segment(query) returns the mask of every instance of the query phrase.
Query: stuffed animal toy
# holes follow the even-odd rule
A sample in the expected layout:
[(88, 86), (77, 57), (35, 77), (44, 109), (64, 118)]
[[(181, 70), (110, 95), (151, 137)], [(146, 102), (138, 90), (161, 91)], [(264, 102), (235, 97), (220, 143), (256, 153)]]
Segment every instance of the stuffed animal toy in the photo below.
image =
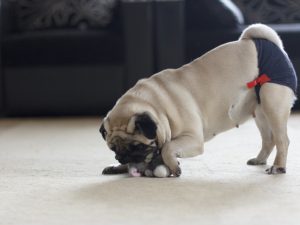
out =
[(170, 171), (168, 167), (164, 165), (162, 158), (162, 157), (159, 151), (157, 151), (149, 154), (146, 158), (144, 162), (138, 163), (129, 163), (128, 166), (128, 172), (130, 176), (135, 177), (145, 176), (148, 177), (157, 177), (162, 178), (170, 176)]
[(106, 175), (113, 174), (119, 174), (128, 173), (130, 176), (135, 177), (139, 177), (143, 176), (150, 177), (157, 177), (162, 178), (166, 177), (171, 176), (170, 170), (169, 169), (164, 163), (161, 154), (160, 150), (154, 148), (146, 157), (143, 162), (135, 163), (122, 164), (115, 166), (110, 166), (105, 168), (102, 172), (102, 174)]

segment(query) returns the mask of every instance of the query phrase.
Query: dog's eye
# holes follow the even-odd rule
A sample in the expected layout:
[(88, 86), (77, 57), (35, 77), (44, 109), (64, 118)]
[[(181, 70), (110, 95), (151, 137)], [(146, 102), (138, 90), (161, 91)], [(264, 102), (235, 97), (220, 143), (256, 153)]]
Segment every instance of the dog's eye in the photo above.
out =
[(104, 140), (106, 140), (107, 132), (105, 129), (103, 124), (102, 124), (99, 130)]

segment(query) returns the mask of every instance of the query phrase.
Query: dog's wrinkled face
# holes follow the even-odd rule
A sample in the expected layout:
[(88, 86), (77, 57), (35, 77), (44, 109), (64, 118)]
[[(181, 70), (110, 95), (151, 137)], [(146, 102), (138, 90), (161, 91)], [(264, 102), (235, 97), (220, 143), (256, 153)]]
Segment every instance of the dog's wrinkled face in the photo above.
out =
[(157, 146), (156, 135), (157, 125), (148, 113), (144, 113), (135, 115), (130, 118), (126, 125), (121, 123), (116, 126), (114, 125), (114, 121), (111, 121), (109, 116), (104, 120), (100, 128), (100, 132), (106, 141), (108, 146), (111, 150), (115, 152), (115, 157), (121, 164), (134, 163), (138, 163), (147, 161), (152, 160), (148, 158), (153, 152), (157, 150)]
[(116, 157), (115, 157), (121, 164), (132, 163), (138, 163), (143, 162), (147, 160), (147, 156), (153, 152), (156, 148), (155, 141), (152, 143), (148, 145), (142, 143), (135, 140), (125, 139), (119, 138), (121, 137), (117, 137), (113, 139), (111, 144), (109, 144), (111, 150), (115, 151)]

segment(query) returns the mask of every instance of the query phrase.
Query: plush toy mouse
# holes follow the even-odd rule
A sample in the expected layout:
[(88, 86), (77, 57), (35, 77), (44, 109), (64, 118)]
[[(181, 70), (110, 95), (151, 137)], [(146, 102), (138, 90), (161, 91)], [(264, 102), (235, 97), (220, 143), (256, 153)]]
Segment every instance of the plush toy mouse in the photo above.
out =
[(158, 150), (157, 152), (150, 153), (146, 158), (144, 162), (136, 163), (129, 163), (128, 166), (128, 172), (130, 176), (137, 177), (143, 176), (150, 177), (157, 177), (162, 178), (170, 176), (170, 171), (168, 167), (164, 165), (164, 163), (160, 154)]
[(169, 169), (164, 163), (160, 151), (156, 149), (156, 150), (151, 151), (147, 156), (143, 162), (137, 163), (133, 163), (123, 164), (115, 166), (114, 165), (104, 168), (103, 172), (101, 173), (105, 175), (114, 174), (119, 174), (128, 173), (130, 176), (135, 177), (139, 177), (143, 176), (150, 177), (157, 177), (162, 178), (166, 177), (171, 176), (170, 170)]

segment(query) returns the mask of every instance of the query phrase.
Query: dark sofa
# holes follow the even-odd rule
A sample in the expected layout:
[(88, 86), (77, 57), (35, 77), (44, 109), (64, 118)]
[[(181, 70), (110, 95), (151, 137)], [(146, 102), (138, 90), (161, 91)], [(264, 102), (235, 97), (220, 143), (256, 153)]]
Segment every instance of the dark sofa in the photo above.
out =
[[(300, 52), (296, 47), (300, 39), (300, 22), (296, 13), (294, 17), (287, 22), (285, 18), (276, 16), (282, 11), (288, 14), (276, 0), (232, 0), (155, 0), (138, 1), (128, 0), (116, 1), (112, 11), (112, 21), (104, 26), (90, 26), (84, 21), (75, 26), (63, 26), (56, 29), (38, 29), (33, 31), (30, 27), (24, 30), (24, 24), (18, 28), (14, 9), (8, 2), (13, 0), (2, 0), (1, 11), (0, 58), (0, 111), (4, 116), (65, 115), (74, 115), (91, 114), (104, 115), (112, 106), (119, 97), (139, 79), (150, 75), (165, 68), (175, 68), (200, 56), (209, 50), (223, 43), (236, 40), (247, 25), (256, 22), (261, 22), (269, 24), (277, 31), (283, 40), (286, 49), (295, 65), (296, 71), (300, 71)], [(269, 8), (264, 8), (267, 4), (271, 4)], [(300, 10), (290, 9), (295, 12)], [(300, 108), (297, 103), (295, 108)], [(75, 0), (63, 0), (74, 2)]]
[[(110, 109), (121, 94), (139, 78), (148, 76), (154, 72), (152, 6), (151, 2), (129, 1), (110, 1), (111, 5), (106, 5), (105, 1), (89, 1), (91, 13), (95, 13), (95, 21), (91, 18), (82, 16), (87, 12), (70, 13), (74, 3), (85, 2), (85, 1), (68, 0), (51, 2), (51, 0), (40, 1), (18, 0), (20, 1), (2, 0), (1, 5), (0, 56), (0, 111), (2, 115), (11, 116), (103, 114)], [(94, 11), (97, 3), (102, 7), (106, 7), (106, 13)], [(47, 14), (49, 6), (56, 10), (52, 15)], [(60, 9), (62, 3), (66, 4)]]

